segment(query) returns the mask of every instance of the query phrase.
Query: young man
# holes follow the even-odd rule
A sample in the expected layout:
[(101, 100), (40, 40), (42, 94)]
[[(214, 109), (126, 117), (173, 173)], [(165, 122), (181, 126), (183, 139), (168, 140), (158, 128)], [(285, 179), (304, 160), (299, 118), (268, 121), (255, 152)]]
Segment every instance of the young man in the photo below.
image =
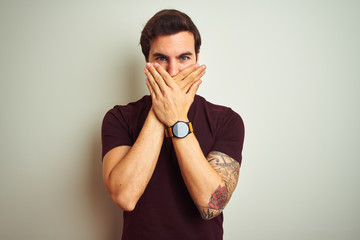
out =
[(144, 72), (146, 76), (146, 84), (151, 95), (124, 106), (116, 106), (105, 115), (102, 128), (103, 158), (103, 176), (105, 184), (113, 201), (124, 210), (123, 239), (135, 240), (140, 239), (193, 239), (220, 240), (223, 235), (223, 210), (230, 199), (238, 180), (244, 134), (243, 122), (239, 115), (229, 108), (209, 103), (203, 98), (195, 94), (201, 82), (200, 78), (205, 74), (205, 65), (199, 66), (197, 62), (201, 41), (197, 28), (186, 14), (175, 10), (163, 10), (154, 15), (143, 29), (140, 42), (146, 61)]

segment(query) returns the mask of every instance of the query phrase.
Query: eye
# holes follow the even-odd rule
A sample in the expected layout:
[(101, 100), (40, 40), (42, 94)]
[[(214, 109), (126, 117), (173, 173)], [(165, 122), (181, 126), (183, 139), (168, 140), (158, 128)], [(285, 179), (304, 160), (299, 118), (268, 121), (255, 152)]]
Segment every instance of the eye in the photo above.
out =
[(187, 56), (181, 56), (180, 59), (181, 61), (185, 61), (189, 60), (189, 57)]
[(157, 57), (156, 60), (157, 61), (163, 62), (167, 60), (165, 57)]

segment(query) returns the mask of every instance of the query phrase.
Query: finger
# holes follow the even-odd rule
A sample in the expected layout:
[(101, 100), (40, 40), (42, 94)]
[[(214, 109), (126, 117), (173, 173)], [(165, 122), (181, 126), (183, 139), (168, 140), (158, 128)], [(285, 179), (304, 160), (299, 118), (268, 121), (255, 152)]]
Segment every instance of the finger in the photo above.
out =
[(175, 76), (172, 78), (176, 81), (181, 81), (185, 78), (191, 73), (195, 71), (195, 70), (199, 68), (199, 64), (196, 63), (196, 64), (191, 65), (182, 70)]
[(168, 87), (173, 88), (177, 86), (174, 80), (173, 79), (165, 69), (157, 63), (154, 63), (154, 66), (157, 71), (161, 76), (165, 83)]
[(147, 87), (151, 96), (154, 96), (154, 92), (151, 86), (148, 78), (146, 78), (145, 81)]
[[(181, 73), (186, 73), (183, 75), (182, 76), (179, 72), (177, 76), (177, 77), (181, 77), (187, 74), (187, 76), (183, 79), (176, 81), (176, 82), (183, 92), (187, 93), (190, 87), (194, 82), (198, 80), (205, 74), (204, 69), (207, 67), (204, 65), (200, 66), (199, 64), (194, 64), (181, 71)], [(190, 70), (193, 70), (191, 73)]]
[(201, 77), (204, 76), (206, 67), (207, 66), (203, 65), (189, 75), (182, 81), (178, 82), (179, 85), (183, 92), (187, 93), (192, 84), (197, 81), (200, 80)]
[(146, 64), (146, 69), (149, 71), (153, 78), (154, 79), (161, 90), (165, 90), (167, 86), (164, 80), (157, 70), (154, 66), (153, 64), (149, 63)]
[(207, 65), (202, 65), (199, 67), (194, 71), (189, 74), (183, 81), (185, 81), (186, 84), (190, 82), (194, 82), (198, 80), (205, 74), (206, 66)]
[(200, 68), (190, 74), (187, 78), (183, 80), (182, 84), (184, 89), (188, 90), (190, 86), (194, 83), (199, 80), (205, 75), (206, 71), (205, 72), (206, 66), (204, 65), (203, 64)]
[(189, 94), (187, 95), (193, 98), (195, 95), (199, 87), (202, 82), (202, 80), (199, 80), (197, 81), (193, 84), (192, 85), (189, 90), (187, 94)]
[(154, 96), (159, 96), (161, 95), (161, 91), (158, 85), (153, 76), (146, 67), (144, 70), (144, 72), (148, 80), (147, 82), (149, 82), (149, 85), (151, 88)]

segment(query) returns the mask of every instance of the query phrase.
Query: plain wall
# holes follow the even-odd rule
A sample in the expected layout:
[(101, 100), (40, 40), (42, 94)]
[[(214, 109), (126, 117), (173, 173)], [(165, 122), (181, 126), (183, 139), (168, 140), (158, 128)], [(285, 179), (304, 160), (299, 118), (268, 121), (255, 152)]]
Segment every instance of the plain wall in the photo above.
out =
[(350, 1), (201, 1), (31, 1), (0, 1), (0, 162), (0, 239), (46, 239), (109, 240), (120, 239), (122, 228), (121, 211), (111, 201), (102, 183), (100, 129), (103, 115), (116, 104), (124, 104), (138, 99), (147, 93), (143, 75), (144, 59), (138, 44), (141, 30), (148, 19), (157, 11), (166, 8), (176, 8), (190, 15), (202, 34), (203, 43), (199, 62), (207, 65), (208, 69), (198, 93), (210, 101), (231, 107), (243, 117), (246, 129), (243, 160), (238, 187), (225, 211), (224, 239), (278, 240), (317, 239), (360, 239), (360, 147), (360, 94), (360, 1)]

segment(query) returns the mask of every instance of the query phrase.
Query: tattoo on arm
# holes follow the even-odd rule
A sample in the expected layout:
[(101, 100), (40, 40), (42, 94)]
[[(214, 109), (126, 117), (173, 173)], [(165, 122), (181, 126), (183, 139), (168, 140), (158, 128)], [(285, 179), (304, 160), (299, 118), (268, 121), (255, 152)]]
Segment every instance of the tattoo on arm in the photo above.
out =
[(198, 206), (201, 215), (203, 219), (210, 219), (220, 214), (223, 210), (230, 199), (231, 196), (236, 187), (239, 175), (240, 164), (235, 160), (227, 155), (223, 153), (215, 151), (211, 151), (207, 157), (209, 163), (222, 178), (224, 182), (224, 184), (218, 186), (217, 188), (211, 196), (209, 200), (208, 206)]

